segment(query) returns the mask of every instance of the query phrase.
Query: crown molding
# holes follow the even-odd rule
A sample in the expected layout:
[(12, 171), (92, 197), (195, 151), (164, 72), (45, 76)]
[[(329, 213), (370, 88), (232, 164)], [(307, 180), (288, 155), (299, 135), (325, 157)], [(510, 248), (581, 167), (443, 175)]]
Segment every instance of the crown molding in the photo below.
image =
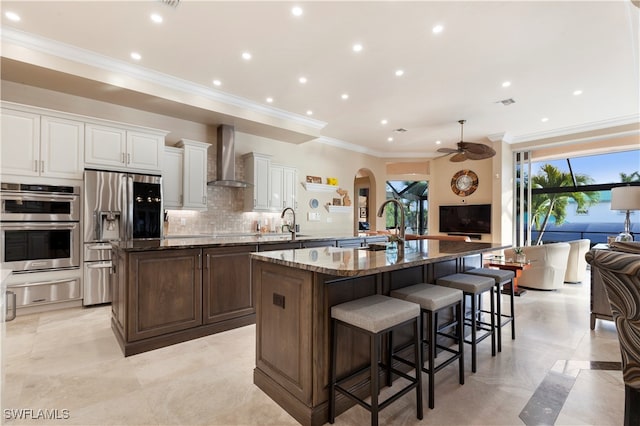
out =
[(391, 151), (378, 151), (344, 141), (339, 139), (322, 136), (310, 142), (319, 143), (351, 151), (357, 152), (376, 157), (381, 158), (431, 158), (424, 152), (407, 152), (399, 153)]
[(141, 80), (161, 86), (221, 103), (279, 119), (291, 121), (307, 127), (319, 130), (326, 126), (326, 122), (248, 100), (242, 97), (234, 95), (155, 71), (151, 70), (84, 49), (25, 32), (9, 28), (2, 28), (0, 39), (3, 43), (8, 42), (21, 47), (74, 62), (80, 63), (135, 79)]

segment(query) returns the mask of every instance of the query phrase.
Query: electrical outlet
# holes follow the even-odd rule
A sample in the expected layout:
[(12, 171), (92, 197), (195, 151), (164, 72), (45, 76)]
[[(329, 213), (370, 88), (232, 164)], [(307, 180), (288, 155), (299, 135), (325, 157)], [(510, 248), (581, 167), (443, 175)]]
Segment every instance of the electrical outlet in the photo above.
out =
[(308, 212), (307, 218), (308, 216), (308, 221), (320, 221), (320, 213), (318, 212)]
[(185, 224), (186, 226), (186, 218), (180, 218), (180, 225), (184, 226)]

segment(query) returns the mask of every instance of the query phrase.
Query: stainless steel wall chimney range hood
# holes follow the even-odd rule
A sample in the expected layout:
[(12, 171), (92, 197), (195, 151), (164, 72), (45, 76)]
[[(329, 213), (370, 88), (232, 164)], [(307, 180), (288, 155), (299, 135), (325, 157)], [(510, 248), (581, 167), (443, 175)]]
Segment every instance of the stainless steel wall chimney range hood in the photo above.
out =
[(217, 129), (217, 161), (216, 180), (209, 181), (207, 185), (243, 188), (250, 186), (249, 183), (237, 180), (235, 176), (235, 130), (233, 126), (229, 125), (220, 125)]

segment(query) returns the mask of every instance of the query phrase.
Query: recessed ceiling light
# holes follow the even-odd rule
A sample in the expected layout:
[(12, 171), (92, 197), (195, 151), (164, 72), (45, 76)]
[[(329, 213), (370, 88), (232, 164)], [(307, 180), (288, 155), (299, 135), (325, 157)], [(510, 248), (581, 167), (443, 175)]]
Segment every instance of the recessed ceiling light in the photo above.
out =
[(131, 52), (130, 57), (133, 59), (137, 61), (141, 60), (141, 55), (137, 52)]
[(245, 60), (250, 60), (252, 57), (251, 53), (247, 52), (243, 52), (242, 54), (242, 58)]
[(354, 52), (360, 52), (364, 49), (363, 48), (362, 44), (358, 43), (355, 43), (352, 48)]
[(343, 93), (341, 96), (341, 99), (346, 100), (350, 97), (349, 96), (347, 93)]
[(388, 122), (388, 120), (386, 119), (382, 119), (380, 123), (383, 125), (386, 125)]
[(441, 33), (443, 31), (444, 27), (441, 25), (437, 25), (432, 28), (432, 32), (435, 34)]
[(510, 81), (506, 81), (502, 83), (502, 87), (506, 87), (504, 88), (511, 86), (511, 82)]
[(575, 90), (573, 93), (573, 95), (578, 96), (582, 94), (584, 92), (581, 90)]
[(220, 80), (216, 79), (214, 80), (213, 81), (213, 85), (217, 86), (221, 86), (221, 84), (222, 84)]
[(389, 142), (393, 142), (393, 137), (388, 137), (387, 140)]
[(8, 19), (12, 21), (16, 21), (16, 22), (21, 20), (20, 16), (16, 13), (15, 12), (7, 11), (5, 14), (5, 15)]
[(404, 75), (404, 70), (400, 69), (399, 69), (395, 71), (395, 75), (399, 77), (403, 75)]
[(313, 115), (313, 111), (312, 110), (308, 110), (307, 109), (306, 114), (310, 116)]
[(157, 23), (162, 23), (163, 21), (163, 17), (160, 15), (156, 13), (154, 13), (150, 15), (150, 19), (154, 22)]
[(295, 16), (301, 16), (303, 13), (303, 9), (300, 7), (296, 6), (291, 9), (291, 13)]
[(303, 76), (298, 79), (298, 81), (302, 84), (306, 84), (307, 82), (307, 78)]
[(545, 117), (540, 120), (543, 122), (547, 122), (549, 119), (546, 117)]
[(266, 100), (267, 103), (273, 103), (273, 98), (271, 97), (267, 97)]
[(442, 143), (440, 142), (442, 141), (439, 140), (435, 141), (436, 146), (437, 145), (440, 145)]

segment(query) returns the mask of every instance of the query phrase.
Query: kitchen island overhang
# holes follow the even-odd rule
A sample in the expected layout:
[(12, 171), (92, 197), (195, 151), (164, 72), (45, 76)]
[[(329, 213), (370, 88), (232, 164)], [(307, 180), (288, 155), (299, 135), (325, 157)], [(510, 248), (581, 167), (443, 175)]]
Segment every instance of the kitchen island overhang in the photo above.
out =
[[(392, 290), (422, 282), (433, 283), (437, 278), (482, 266), (483, 253), (501, 250), (511, 246), (495, 243), (417, 240), (404, 243), (404, 250), (393, 251), (330, 247), (287, 250), (251, 254), (252, 281), (256, 299), (256, 366), (254, 370), (254, 383), (303, 425), (321, 425), (328, 421), (328, 400), (330, 336), (330, 308), (335, 305), (374, 294), (389, 294)], [(346, 330), (339, 330), (338, 340), (341, 351), (338, 374), (369, 364), (368, 339)], [(344, 397), (337, 401), (337, 413), (345, 410), (354, 403)], [(369, 389), (365, 386), (352, 390), (364, 397)]]

